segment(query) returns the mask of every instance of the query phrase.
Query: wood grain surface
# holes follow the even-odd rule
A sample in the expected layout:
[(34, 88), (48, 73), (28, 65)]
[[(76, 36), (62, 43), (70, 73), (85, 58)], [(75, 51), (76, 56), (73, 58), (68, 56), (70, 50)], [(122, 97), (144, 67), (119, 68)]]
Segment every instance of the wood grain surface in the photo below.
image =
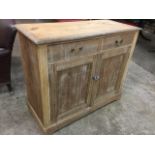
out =
[(30, 24), (17, 24), (16, 26), (17, 30), (24, 34), (24, 35), (32, 41), (37, 44), (44, 44), (62, 41), (66, 41), (71, 40), (86, 38), (98, 36), (115, 33), (123, 32), (128, 31), (139, 30), (139, 28), (137, 27), (131, 26), (124, 24), (119, 23), (114, 21), (108, 20), (92, 20), (90, 21), (68, 22), (64, 23), (50, 23)]
[(101, 20), (97, 21), (90, 21), (70, 23), (42, 24), (31, 24), (17, 25), (19, 32), (19, 36), (21, 48), (23, 68), (24, 68), (28, 100), (28, 106), (45, 132), (49, 131), (53, 132), (78, 119), (115, 100), (120, 99), (121, 96), (123, 83), (127, 72), (127, 68), (135, 47), (138, 35), (138, 28), (118, 23), (108, 20)]

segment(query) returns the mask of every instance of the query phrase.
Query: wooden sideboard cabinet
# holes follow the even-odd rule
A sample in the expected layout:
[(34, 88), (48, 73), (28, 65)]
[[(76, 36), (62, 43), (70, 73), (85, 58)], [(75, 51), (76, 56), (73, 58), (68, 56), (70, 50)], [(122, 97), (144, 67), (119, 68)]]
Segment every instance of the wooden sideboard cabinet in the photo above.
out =
[(45, 132), (53, 132), (78, 119), (115, 100), (120, 99), (122, 86), (127, 70), (127, 66), (133, 53), (139, 32), (139, 28), (123, 24), (108, 20), (96, 20), (92, 21), (70, 22), (64, 23), (30, 24), (22, 24), (16, 25), (18, 31), (22, 56), (22, 61), (24, 69), (27, 90), (28, 106), (39, 123)]

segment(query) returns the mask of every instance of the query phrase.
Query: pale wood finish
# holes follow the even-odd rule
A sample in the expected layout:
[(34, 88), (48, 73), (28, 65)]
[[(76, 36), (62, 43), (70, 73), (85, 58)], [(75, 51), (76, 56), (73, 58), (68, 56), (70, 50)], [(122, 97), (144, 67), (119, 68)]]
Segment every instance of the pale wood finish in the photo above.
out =
[(139, 33), (139, 31), (136, 31), (136, 32), (133, 39), (131, 47), (131, 50), (129, 54), (129, 59), (128, 57), (126, 68), (125, 66), (124, 71), (123, 74), (122, 72), (123, 76), (120, 82), (120, 89), (123, 85), (123, 83), (127, 74), (127, 71), (130, 60), (131, 59), (136, 45)]
[(127, 67), (135, 47), (138, 34), (138, 28), (128, 26), (107, 20), (103, 21), (80, 22), (63, 24), (41, 24), (33, 25), (35, 24), (21, 25), (17, 26), (21, 45), (22, 59), (25, 75), (28, 99), (28, 106), (38, 121), (43, 130), (53, 132), (78, 119), (113, 101), (119, 99), (121, 95), (122, 87), (127, 71)]
[(41, 102), (45, 104), (42, 106), (43, 114), (43, 118), (44, 126), (48, 126), (48, 125), (50, 121), (50, 103), (49, 96), (50, 98), (49, 89), (49, 84), (48, 69), (48, 65), (47, 61), (48, 57), (47, 53), (47, 49), (45, 45), (40, 45), (42, 46), (38, 46), (37, 53), (38, 59), (38, 63), (39, 75), (38, 75), (40, 78), (40, 89), (41, 97), (42, 101)]
[(123, 77), (124, 67), (126, 66), (127, 60), (129, 56), (129, 51), (130, 47), (125, 47), (123, 48), (117, 48), (105, 51), (102, 53), (100, 55), (98, 59), (98, 69), (95, 74), (99, 76), (99, 80), (95, 81), (94, 82), (94, 88), (95, 88), (92, 93), (93, 93), (92, 96), (93, 104), (101, 104), (106, 98), (105, 96), (114, 96), (120, 93), (120, 82)]
[(41, 95), (40, 88), (41, 90), (40, 83), (39, 70), (37, 66), (38, 66), (37, 50), (37, 46), (35, 45), (30, 41), (26, 39), (23, 35), (19, 34), (20, 42), (20, 46), (22, 53), (22, 61), (24, 69), (25, 79), (27, 90), (28, 101), (32, 104), (31, 105), (36, 112), (40, 120), (43, 121), (43, 113), (42, 108)]
[(55, 63), (57, 61), (64, 60), (62, 61), (66, 60), (70, 60), (72, 58), (77, 58), (89, 55), (94, 54), (97, 52), (98, 52), (99, 44), (99, 39), (92, 39), (90, 40), (78, 41), (74, 42), (66, 43), (54, 45), (52, 47), (52, 45), (48, 47), (49, 54), (48, 58), (50, 62)]
[(123, 33), (118, 33), (110, 35), (105, 36), (102, 41), (102, 45), (101, 49), (104, 50), (112, 48), (115, 48), (121, 46), (132, 44), (133, 39), (135, 34), (135, 32), (121, 32)]
[[(91, 78), (94, 66), (93, 61), (93, 57), (86, 57), (88, 58), (84, 58), (81, 60), (75, 60), (67, 62), (66, 61), (64, 62), (58, 63), (54, 65), (55, 75), (55, 80), (54, 84), (56, 89), (55, 88), (56, 93), (55, 93), (56, 108), (58, 110), (54, 111), (57, 113), (56, 116), (62, 118), (62, 116), (72, 115), (70, 113), (74, 113), (79, 110), (89, 106), (89, 100), (88, 91), (90, 91), (90, 78)], [(51, 85), (50, 89), (53, 86)], [(53, 78), (51, 78), (52, 82)]]
[(108, 20), (93, 20), (91, 21), (69, 22), (63, 23), (59, 23), (33, 24), (19, 24), (16, 26), (18, 30), (19, 31), (24, 34), (24, 35), (35, 43), (38, 44), (44, 44), (57, 42), (64, 41), (72, 40), (81, 39), (98, 36), (116, 33), (128, 31), (132, 31), (139, 30), (139, 28), (127, 25), (112, 21)]

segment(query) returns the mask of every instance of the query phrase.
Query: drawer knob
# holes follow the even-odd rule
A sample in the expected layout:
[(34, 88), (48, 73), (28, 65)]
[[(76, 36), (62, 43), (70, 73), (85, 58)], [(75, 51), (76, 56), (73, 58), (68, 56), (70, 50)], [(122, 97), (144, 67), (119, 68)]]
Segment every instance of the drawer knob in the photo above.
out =
[(76, 50), (74, 49), (75, 48), (71, 49), (71, 53), (72, 53)]
[(117, 39), (115, 42), (116, 46), (119, 46), (119, 41)]
[(82, 51), (83, 49), (83, 47), (81, 47), (80, 46), (79, 51)]
[(100, 76), (96, 75), (91, 78), (96, 81), (100, 79)]
[(123, 39), (119, 40), (121, 41), (116, 40), (115, 42), (116, 46), (120, 46), (123, 42)]

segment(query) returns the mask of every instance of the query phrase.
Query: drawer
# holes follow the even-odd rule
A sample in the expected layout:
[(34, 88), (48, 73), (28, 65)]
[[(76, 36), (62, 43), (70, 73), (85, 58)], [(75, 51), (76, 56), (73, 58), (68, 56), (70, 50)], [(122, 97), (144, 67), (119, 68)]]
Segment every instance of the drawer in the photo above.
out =
[(133, 41), (133, 37), (134, 39), (135, 32), (129, 32), (125, 33), (119, 33), (110, 35), (103, 38), (102, 43), (101, 50), (109, 49), (111, 48), (115, 48), (121, 46), (127, 45), (132, 43)]
[(62, 60), (70, 60), (70, 59), (82, 56), (91, 55), (97, 52), (98, 52), (99, 43), (99, 39), (93, 39), (89, 40), (79, 41), (69, 43), (65, 43), (61, 44), (53, 45), (48, 46), (48, 62), (51, 63)]

